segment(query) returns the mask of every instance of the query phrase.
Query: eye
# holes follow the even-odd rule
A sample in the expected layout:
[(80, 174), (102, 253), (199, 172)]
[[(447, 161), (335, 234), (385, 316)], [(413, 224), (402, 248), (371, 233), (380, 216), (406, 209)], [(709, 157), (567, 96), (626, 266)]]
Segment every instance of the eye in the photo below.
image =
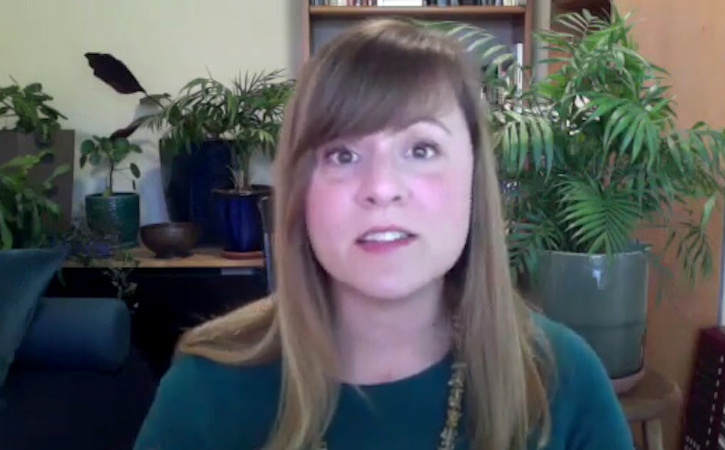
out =
[(329, 162), (335, 165), (342, 165), (351, 164), (358, 161), (358, 155), (349, 149), (345, 147), (339, 147), (328, 150), (324, 153), (324, 157), (325, 161)]
[(418, 159), (429, 159), (436, 156), (439, 152), (438, 148), (435, 144), (422, 142), (421, 143), (417, 143), (410, 149), (409, 153), (413, 158)]

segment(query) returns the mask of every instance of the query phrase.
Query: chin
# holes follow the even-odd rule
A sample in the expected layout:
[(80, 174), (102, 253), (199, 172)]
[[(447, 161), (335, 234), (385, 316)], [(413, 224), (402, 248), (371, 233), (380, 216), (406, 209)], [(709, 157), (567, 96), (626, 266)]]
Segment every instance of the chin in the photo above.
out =
[(374, 279), (363, 279), (357, 278), (344, 283), (349, 289), (353, 289), (366, 297), (383, 301), (394, 301), (408, 298), (426, 289), (435, 285), (434, 278), (430, 278), (426, 280), (405, 280), (404, 277), (391, 277), (389, 280), (384, 277), (377, 277)]

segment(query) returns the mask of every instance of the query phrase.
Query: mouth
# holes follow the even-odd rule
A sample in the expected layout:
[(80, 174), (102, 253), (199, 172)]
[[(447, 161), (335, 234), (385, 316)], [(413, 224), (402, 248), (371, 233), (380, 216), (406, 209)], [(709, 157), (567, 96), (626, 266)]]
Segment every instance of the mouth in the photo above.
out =
[(380, 228), (371, 228), (356, 239), (356, 243), (361, 244), (382, 244), (409, 241), (418, 236), (407, 230), (397, 227), (382, 227)]

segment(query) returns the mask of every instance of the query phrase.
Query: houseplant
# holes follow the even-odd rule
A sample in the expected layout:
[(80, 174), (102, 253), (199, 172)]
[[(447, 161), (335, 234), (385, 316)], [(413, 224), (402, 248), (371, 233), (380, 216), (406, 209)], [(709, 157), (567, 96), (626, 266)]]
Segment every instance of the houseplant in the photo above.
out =
[[(551, 317), (566, 324), (582, 335), (599, 355), (613, 380), (639, 374), (642, 368), (649, 262), (654, 256), (648, 246), (635, 240), (636, 233), (642, 226), (665, 227), (669, 233), (668, 250), (674, 245), (685, 273), (692, 282), (712, 272), (713, 256), (707, 233), (708, 222), (723, 193), (723, 159), (725, 135), (701, 122), (685, 129), (677, 129), (675, 105), (663, 80), (668, 73), (639, 54), (630, 33), (629, 16), (622, 16), (615, 10), (605, 19), (585, 11), (558, 16), (561, 31), (543, 31), (537, 36), (553, 54), (557, 69), (543, 80), (528, 81), (523, 89), (502, 89), (502, 101), (493, 105), (490, 116), (501, 179), (515, 188), (507, 194), (507, 216), (512, 273), (524, 276), (526, 293)], [(478, 43), (481, 51), (496, 52), (489, 35), (472, 27), (447, 25), (440, 28)], [(512, 59), (501, 53), (493, 59), (502, 62)], [(704, 203), (701, 214), (692, 206)], [(510, 77), (501, 84), (511, 87)]]
[[(139, 145), (131, 143), (128, 138), (158, 111), (153, 111), (143, 114), (124, 127), (116, 130), (108, 136), (95, 136), (82, 142), (80, 164), (81, 168), (88, 164), (107, 168), (107, 181), (103, 192), (89, 195), (85, 199), (86, 216), (89, 227), (97, 235), (101, 243), (115, 242), (114, 247), (129, 248), (136, 246), (140, 222), (140, 198), (137, 192), (118, 192), (114, 190), (114, 175), (118, 172), (131, 175), (133, 190), (136, 190), (136, 181), (140, 176), (140, 168), (134, 163), (123, 164), (130, 155), (142, 152)], [(139, 101), (139, 106), (160, 109), (169, 94), (149, 94), (124, 63), (108, 53), (88, 52), (84, 55), (95, 76), (118, 93), (124, 95), (144, 94)]]
[(122, 137), (102, 137), (94, 136), (81, 144), (80, 168), (84, 168), (86, 164), (96, 167), (102, 167), (107, 170), (106, 185), (102, 193), (89, 194), (85, 198), (85, 210), (89, 228), (101, 237), (116, 236), (118, 248), (130, 248), (136, 246), (140, 222), (140, 204), (138, 192), (120, 192), (114, 190), (114, 175), (118, 172), (131, 174), (134, 191), (136, 187), (135, 180), (140, 177), (140, 170), (134, 162), (123, 164), (132, 153), (142, 153), (141, 148)]
[(68, 165), (58, 166), (52, 175), (41, 182), (34, 181), (33, 173), (50, 151), (45, 151), (38, 154), (19, 156), (14, 158), (0, 166), (0, 250), (5, 250), (29, 248), (39, 248), (53, 244), (53, 223), (59, 219), (61, 214), (59, 205), (49, 198), (55, 180), (70, 170)]
[(159, 114), (148, 122), (153, 129), (165, 129), (161, 150), (162, 169), (166, 174), (167, 195), (170, 215), (179, 221), (193, 221), (201, 224), (205, 242), (221, 243), (220, 235), (224, 236), (226, 256), (261, 249), (262, 235), (261, 224), (256, 203), (258, 196), (268, 192), (270, 188), (251, 185), (251, 158), (258, 152), (273, 155), (285, 105), (292, 92), (293, 82), (282, 79), (281, 70), (239, 76), (228, 86), (212, 78), (196, 78), (182, 88), (181, 93)]
[[(225, 234), (229, 252), (254, 250), (261, 245), (261, 227), (256, 206), (249, 207), (259, 192), (269, 190), (250, 185), (250, 160), (256, 152), (272, 153), (281, 121), (282, 110), (292, 91), (293, 81), (282, 79), (282, 71), (261, 72), (238, 77), (228, 86), (210, 77), (194, 79), (185, 85), (174, 100), (167, 94), (149, 94), (124, 63), (108, 53), (89, 52), (85, 55), (96, 76), (121, 94), (144, 93), (140, 105), (153, 108), (110, 136), (127, 138), (140, 127), (146, 126), (156, 131), (164, 131), (159, 145), (162, 176), (169, 214), (173, 222), (197, 222), (202, 228), (200, 244), (221, 244)], [(227, 200), (214, 202), (214, 192)]]
[(18, 156), (43, 154), (44, 158), (29, 172), (33, 181), (40, 183), (52, 175), (56, 168), (63, 166), (67, 167), (63, 174), (53, 179), (54, 189), (49, 195), (51, 199), (60, 205), (62, 214), (58, 226), (66, 226), (70, 224), (72, 202), (74, 145), (75, 135), (73, 130), (61, 129), (60, 121), (67, 118), (51, 104), (53, 97), (46, 92), (42, 84), (35, 82), (22, 86), (12, 78), (12, 83), (0, 88), (0, 163), (4, 163)]

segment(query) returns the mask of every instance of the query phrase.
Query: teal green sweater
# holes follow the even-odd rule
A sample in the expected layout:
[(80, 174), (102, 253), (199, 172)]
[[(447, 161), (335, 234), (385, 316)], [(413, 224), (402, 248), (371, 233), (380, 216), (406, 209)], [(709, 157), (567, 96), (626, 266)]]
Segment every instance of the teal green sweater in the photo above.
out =
[[(256, 450), (262, 448), (275, 418), (279, 393), (281, 369), (279, 363), (255, 367), (231, 367), (197, 357), (183, 356), (175, 362), (161, 381), (155, 400), (141, 429), (134, 450)], [(343, 385), (337, 411), (326, 437), (329, 450), (435, 450), (445, 419), (451, 364), (451, 356), (418, 374), (396, 382), (361, 387), (370, 402), (365, 402), (351, 386)], [(634, 447), (629, 429), (609, 380), (598, 358), (580, 337), (561, 325), (539, 317), (538, 322), (550, 340), (557, 360), (557, 383), (551, 394), (552, 435), (547, 450), (630, 450)], [(467, 449), (465, 433), (456, 449)]]

